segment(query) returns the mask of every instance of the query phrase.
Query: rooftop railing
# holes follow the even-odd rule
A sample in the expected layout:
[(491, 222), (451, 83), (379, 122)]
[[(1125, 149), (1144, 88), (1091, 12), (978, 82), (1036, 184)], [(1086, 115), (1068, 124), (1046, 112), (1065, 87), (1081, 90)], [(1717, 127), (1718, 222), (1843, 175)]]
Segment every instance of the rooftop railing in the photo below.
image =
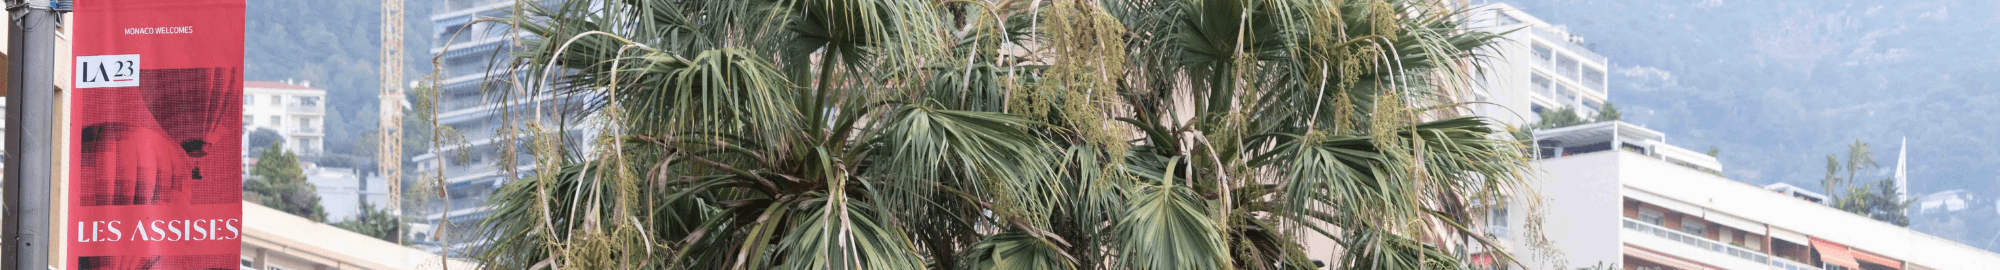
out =
[(1552, 27), (1530, 27), (1531, 31), (1536, 35), (1553, 43), (1573, 53), (1582, 56), (1585, 60), (1602, 65), (1607, 64), (1607, 58), (1594, 52), (1590, 49), (1574, 42), (1570, 42), (1570, 36)]

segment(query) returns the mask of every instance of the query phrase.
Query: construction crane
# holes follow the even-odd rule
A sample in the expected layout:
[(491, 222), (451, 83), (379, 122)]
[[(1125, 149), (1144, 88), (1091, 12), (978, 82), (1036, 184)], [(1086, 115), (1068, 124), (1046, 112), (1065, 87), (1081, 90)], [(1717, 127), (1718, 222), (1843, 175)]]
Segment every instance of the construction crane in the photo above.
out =
[[(390, 188), (387, 204), (392, 213), (396, 213), (398, 228), (403, 225), (401, 200), (402, 190), (402, 106), (405, 100), (403, 78), (403, 64), (404, 56), (403, 39), (405, 27), (403, 21), (404, 17), (403, 0), (383, 0), (381, 4), (381, 42), (379, 67), (380, 83), (380, 95), (377, 161), (378, 171)], [(402, 244), (402, 237), (399, 232), (395, 242)]]

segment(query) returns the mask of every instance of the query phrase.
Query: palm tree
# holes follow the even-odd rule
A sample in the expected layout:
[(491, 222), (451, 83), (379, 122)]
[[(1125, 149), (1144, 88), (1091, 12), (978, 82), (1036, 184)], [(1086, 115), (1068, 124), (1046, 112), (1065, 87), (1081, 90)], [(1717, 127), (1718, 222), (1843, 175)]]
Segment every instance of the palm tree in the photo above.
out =
[[(530, 178), (510, 182), (493, 196), (494, 212), (479, 226), (492, 242), (481, 258), (495, 268), (845, 269), (1310, 269), (1313, 257), (1337, 255), (1336, 267), (1378, 269), (1461, 268), (1465, 251), (1487, 243), (1471, 226), (1474, 204), (1495, 201), (1521, 180), (1524, 152), (1496, 124), (1481, 118), (1461, 117), (1451, 98), (1467, 87), (1493, 34), (1461, 29), (1457, 10), (1428, 1), (1378, 0), (641, 0), (603, 1), (574, 0), (522, 7), (512, 24), (544, 39), (523, 39), (528, 48), (509, 69), (529, 70), (512, 99), (574, 94), (603, 136), (594, 144), (565, 144), (555, 126), (527, 129), (540, 170)], [(1334, 239), (1341, 254), (1308, 254), (1306, 238)]]

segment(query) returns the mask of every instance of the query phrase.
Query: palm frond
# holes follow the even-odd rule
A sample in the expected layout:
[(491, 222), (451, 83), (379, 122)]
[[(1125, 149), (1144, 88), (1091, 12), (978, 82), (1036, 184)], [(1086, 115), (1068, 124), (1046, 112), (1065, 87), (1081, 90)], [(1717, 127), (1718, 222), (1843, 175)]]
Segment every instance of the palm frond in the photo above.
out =
[(1203, 270), (1230, 269), (1233, 263), (1231, 253), (1220, 228), (1221, 224), (1209, 218), (1209, 206), (1188, 187), (1168, 184), (1171, 179), (1162, 179), (1167, 181), (1133, 187), (1125, 216), (1117, 222), (1118, 236), (1119, 262), (1129, 269), (1192, 269)]
[(991, 201), (990, 209), (1003, 218), (1026, 218), (1022, 222), (1038, 223), (1046, 217), (1025, 214), (1035, 209), (1049, 209), (1057, 206), (1057, 192), (1066, 188), (1054, 178), (1052, 164), (1057, 158), (1050, 147), (1026, 130), (1035, 123), (1019, 117), (1001, 113), (946, 110), (911, 104), (890, 113), (887, 124), (873, 141), (876, 146), (867, 150), (875, 153), (862, 173), (883, 182), (886, 193), (882, 200), (898, 211), (905, 211), (926, 205), (935, 192), (948, 189), (963, 192), (979, 201)]
[(924, 265), (904, 230), (888, 220), (869, 203), (852, 199), (842, 195), (835, 194), (823, 199), (803, 201), (798, 207), (807, 207), (797, 219), (798, 223), (779, 242), (779, 268), (803, 270), (832, 269), (852, 269), (856, 270), (877, 269), (884, 270), (921, 269)]
[(1011, 231), (990, 236), (973, 245), (962, 257), (966, 260), (965, 269), (984, 270), (1017, 269), (1022, 270), (1070, 270), (1077, 269), (1073, 260), (1055, 242), (1020, 231)]

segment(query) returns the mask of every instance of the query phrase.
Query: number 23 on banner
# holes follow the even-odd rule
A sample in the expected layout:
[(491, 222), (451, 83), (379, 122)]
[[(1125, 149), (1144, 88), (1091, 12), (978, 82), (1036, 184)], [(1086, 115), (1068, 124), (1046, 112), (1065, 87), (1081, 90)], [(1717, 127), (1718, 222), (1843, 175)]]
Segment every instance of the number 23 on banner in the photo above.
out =
[(131, 87), (140, 85), (140, 54), (126, 54), (124, 55), (106, 55), (77, 57), (76, 67), (75, 88), (122, 87)]

